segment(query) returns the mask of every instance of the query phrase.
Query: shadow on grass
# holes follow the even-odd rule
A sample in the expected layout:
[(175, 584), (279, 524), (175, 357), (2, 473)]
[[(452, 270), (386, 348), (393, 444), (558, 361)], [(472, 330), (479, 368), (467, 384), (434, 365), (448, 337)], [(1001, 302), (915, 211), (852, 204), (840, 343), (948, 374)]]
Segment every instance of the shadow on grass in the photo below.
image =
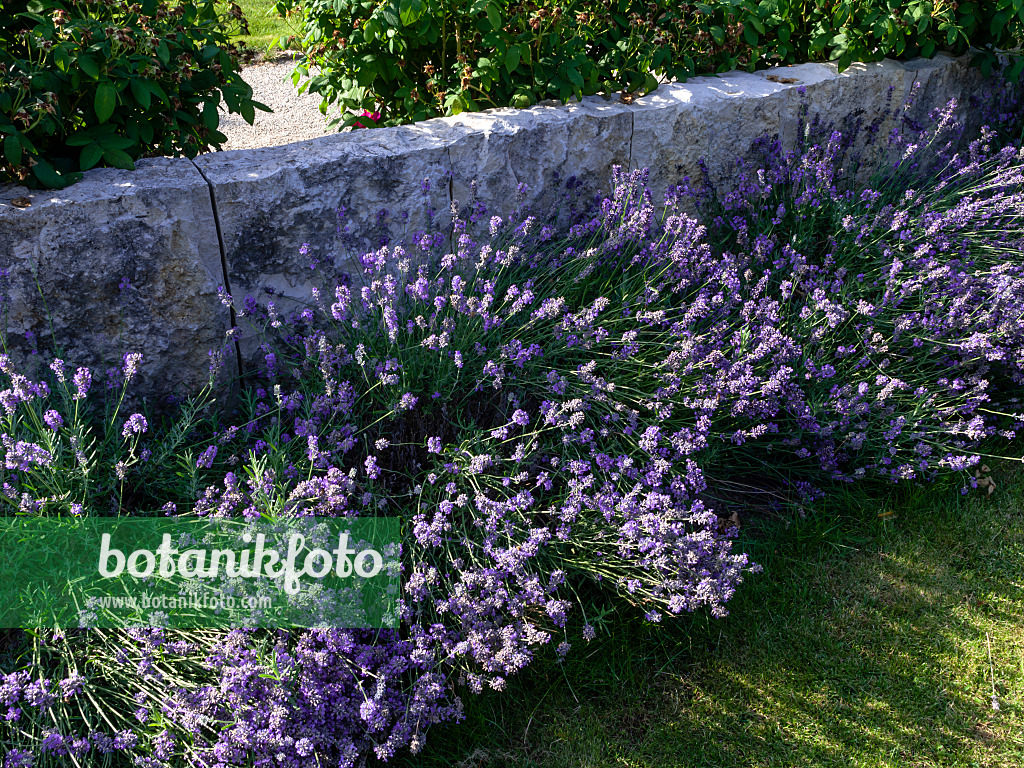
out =
[[(403, 763), (410, 766), (718, 766), (1021, 766), (1024, 756), (1024, 482), (1012, 476), (992, 498), (963, 497), (952, 487), (903, 492), (880, 503), (850, 497), (805, 517), (767, 523), (746, 532), (742, 545), (766, 570), (742, 587), (726, 620), (695, 616), (659, 628), (620, 618), (593, 644), (570, 638), (575, 648), (563, 664), (545, 654), (505, 693), (466, 698), (467, 718), (460, 726), (433, 729), (422, 754)], [(1000, 710), (992, 708), (993, 687)], [(879, 512), (895, 512), (882, 521)]]

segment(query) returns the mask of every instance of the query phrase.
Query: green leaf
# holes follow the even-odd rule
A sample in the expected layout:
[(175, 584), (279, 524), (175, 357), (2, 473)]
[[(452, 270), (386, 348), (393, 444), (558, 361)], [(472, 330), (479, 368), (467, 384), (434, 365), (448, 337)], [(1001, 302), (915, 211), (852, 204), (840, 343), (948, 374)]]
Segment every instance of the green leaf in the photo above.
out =
[(133, 78), (130, 82), (131, 91), (136, 100), (144, 110), (149, 110), (152, 99), (152, 91), (146, 87), (143, 80), (139, 78)]
[(78, 57), (77, 60), (78, 67), (90, 77), (94, 80), (98, 80), (100, 75), (100, 71), (98, 63), (89, 55), (83, 54)]
[(239, 111), (244, 120), (250, 125), (253, 125), (255, 118), (255, 109), (251, 101), (244, 101), (239, 105), (240, 107)]
[[(94, 126), (93, 128), (73, 134), (67, 138), (65, 142), (68, 146), (79, 147), (85, 146), (96, 140), (96, 128), (99, 126)], [(104, 127), (109, 129), (109, 126)]]
[(23, 151), (17, 135), (7, 135), (4, 140), (3, 148), (5, 157), (10, 164), (14, 166), (18, 166), (21, 160)]
[(104, 152), (103, 148), (97, 143), (93, 142), (85, 147), (82, 151), (80, 157), (80, 166), (82, 170), (87, 170), (93, 167), (102, 159)]
[(491, 0), (475, 0), (472, 4), (469, 9), (469, 14), (475, 15), (485, 10)]
[(381, 33), (381, 27), (379, 22), (374, 18), (369, 18), (364, 25), (364, 36), (369, 36), (370, 39), (375, 39), (380, 37)]
[(531, 51), (530, 46), (526, 43), (521, 43), (519, 46), (520, 51), (523, 62), (528, 66), (532, 66)]
[(408, 26), (412, 24), (420, 18), (426, 9), (422, 0), (400, 0), (400, 18), (403, 25)]
[(97, 140), (105, 148), (111, 148), (124, 150), (134, 146), (136, 142), (129, 137), (114, 135), (109, 135)]
[(149, 90), (155, 95), (159, 97), (166, 107), (170, 105), (169, 97), (159, 83), (152, 81), (147, 81), (145, 84), (148, 90)]
[(573, 67), (566, 67), (565, 73), (571, 83), (578, 87), (582, 87), (584, 80), (578, 71)]
[(503, 26), (501, 15), (497, 7), (493, 4), (489, 4), (486, 11), (488, 20), (491, 26), (495, 30), (500, 30)]
[(94, 101), (94, 108), (98, 119), (100, 123), (104, 123), (113, 115), (117, 102), (117, 93), (116, 88), (111, 81), (104, 81), (98, 85)]
[(211, 131), (215, 130), (219, 124), (218, 104), (210, 99), (204, 103), (202, 118), (203, 116), (203, 122), (207, 129)]
[(514, 72), (519, 65), (521, 58), (520, 50), (518, 45), (509, 46), (504, 62), (506, 70), (510, 73)]
[(379, 13), (387, 25), (394, 28), (401, 26), (401, 20), (399, 15), (396, 11), (396, 2), (392, 2), (380, 7)]
[(709, 29), (710, 34), (711, 34), (717, 45), (721, 46), (724, 45), (725, 39), (725, 32), (721, 27), (715, 26)]
[(165, 40), (160, 40), (156, 49), (157, 58), (166, 66), (168, 66), (170, 62), (170, 52)]
[(63, 46), (56, 46), (53, 51), (54, 60), (59, 70), (63, 72), (67, 72), (74, 59)]
[(103, 158), (113, 167), (125, 170), (135, 170), (134, 162), (128, 154), (118, 149), (105, 149), (103, 152)]
[(36, 162), (32, 167), (32, 173), (44, 187), (51, 189), (61, 189), (71, 183), (71, 180), (60, 176), (47, 161), (41, 158), (36, 158)]

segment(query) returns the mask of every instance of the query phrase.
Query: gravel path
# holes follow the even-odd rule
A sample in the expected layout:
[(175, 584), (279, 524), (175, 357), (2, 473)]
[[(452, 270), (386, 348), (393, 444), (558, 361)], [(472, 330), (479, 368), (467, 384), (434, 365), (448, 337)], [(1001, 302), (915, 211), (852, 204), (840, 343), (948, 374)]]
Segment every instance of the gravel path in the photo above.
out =
[(256, 110), (254, 125), (250, 126), (237, 114), (228, 113), (221, 103), (221, 121), (219, 130), (229, 138), (222, 149), (229, 150), (276, 146), (322, 136), (326, 131), (326, 119), (319, 111), (320, 95), (307, 93), (300, 95), (290, 79), (294, 64), (291, 56), (285, 54), (244, 67), (241, 72), (243, 79), (254, 89), (254, 99), (274, 109), (272, 113)]

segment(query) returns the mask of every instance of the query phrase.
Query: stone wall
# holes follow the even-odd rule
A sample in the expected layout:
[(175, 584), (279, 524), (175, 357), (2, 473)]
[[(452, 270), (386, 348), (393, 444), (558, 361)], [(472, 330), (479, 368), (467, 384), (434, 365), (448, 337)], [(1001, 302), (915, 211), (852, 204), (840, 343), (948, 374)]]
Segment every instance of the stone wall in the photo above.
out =
[(786, 148), (796, 145), (801, 106), (837, 125), (856, 117), (868, 123), (890, 106), (899, 107), (918, 82), (912, 111), (918, 119), (955, 97), (962, 102), (983, 83), (968, 59), (941, 56), (931, 60), (856, 64), (840, 75), (833, 66), (818, 64), (692, 79), (684, 84), (668, 84), (629, 105), (595, 96), (567, 105), (541, 105), (525, 110), (497, 109), (399, 127), (332, 135), (273, 148), (212, 153), (195, 158), (141, 159), (135, 172), (101, 169), (87, 172), (83, 181), (63, 191), (33, 191), (15, 186), (0, 186), (0, 268), (7, 270), (5, 306), (9, 347), (16, 353), (59, 350), (75, 363), (104, 367), (128, 352), (144, 353), (143, 386), (152, 393), (195, 388), (207, 378), (209, 350), (221, 347), (231, 319), (216, 290), (223, 285), (237, 298), (266, 289), (299, 299), (309, 296), (311, 259), (318, 259), (340, 275), (358, 276), (358, 254), (378, 248), (383, 236), (398, 240), (423, 227), (429, 217), (448, 218), (452, 201), (480, 200), (492, 215), (508, 214), (521, 183), (528, 185), (525, 202), (545, 210), (556, 204), (557, 183), (572, 177), (581, 195), (609, 192), (612, 167), (648, 168), (656, 200), (666, 188), (696, 174), (703, 158), (714, 181), (728, 181), (736, 156), (761, 134), (778, 136)]

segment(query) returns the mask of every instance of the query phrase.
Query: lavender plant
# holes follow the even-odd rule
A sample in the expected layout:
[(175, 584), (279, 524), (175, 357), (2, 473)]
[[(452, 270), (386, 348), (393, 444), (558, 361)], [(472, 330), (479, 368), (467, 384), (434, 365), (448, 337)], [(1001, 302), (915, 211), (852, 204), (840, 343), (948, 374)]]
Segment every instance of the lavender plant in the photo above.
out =
[[(991, 451), (1005, 451), (1024, 423), (1019, 394), (1024, 356), (1019, 320), (1024, 309), (1024, 154), (1018, 145), (998, 146), (989, 128), (968, 143), (951, 108), (923, 128), (908, 120), (886, 137), (873, 125), (841, 133), (810, 121), (803, 150), (787, 154), (767, 139), (736, 172), (734, 189), (715, 189), (707, 177), (671, 190), (657, 207), (642, 172), (615, 171), (615, 192), (562, 233), (522, 208), (508, 222), (494, 216), (480, 239), (455, 207), (451, 253), (433, 232), (362, 256), (362, 273), (313, 293), (307, 306), (225, 297), (262, 346), (239, 408), (146, 436), (164, 447), (155, 468), (178, 461), (182, 477), (159, 487), (167, 513), (253, 517), (267, 513), (402, 517), (404, 528), (403, 624), (399, 631), (333, 630), (178, 633), (160, 629), (39, 634), (31, 667), (12, 672), (0, 688), (7, 719), (0, 733), (15, 765), (121, 756), (137, 765), (355, 765), (370, 752), (385, 760), (407, 747), (416, 752), (431, 726), (461, 716), (458, 688), (499, 690), (546, 645), (565, 655), (571, 636), (592, 637), (606, 598), (656, 621), (693, 609), (722, 615), (735, 588), (756, 566), (732, 548), (736, 529), (719, 515), (747, 489), (768, 489), (794, 498), (828, 491), (835, 483), (924, 481), (970, 468)], [(11, 503), (40, 512), (42, 452), (62, 461), (74, 452), (23, 434), (48, 422), (47, 390), (4, 366), (12, 391), (7, 450)], [(122, 455), (141, 457), (142, 415), (121, 425)], [(163, 507), (121, 496), (121, 512)]]

